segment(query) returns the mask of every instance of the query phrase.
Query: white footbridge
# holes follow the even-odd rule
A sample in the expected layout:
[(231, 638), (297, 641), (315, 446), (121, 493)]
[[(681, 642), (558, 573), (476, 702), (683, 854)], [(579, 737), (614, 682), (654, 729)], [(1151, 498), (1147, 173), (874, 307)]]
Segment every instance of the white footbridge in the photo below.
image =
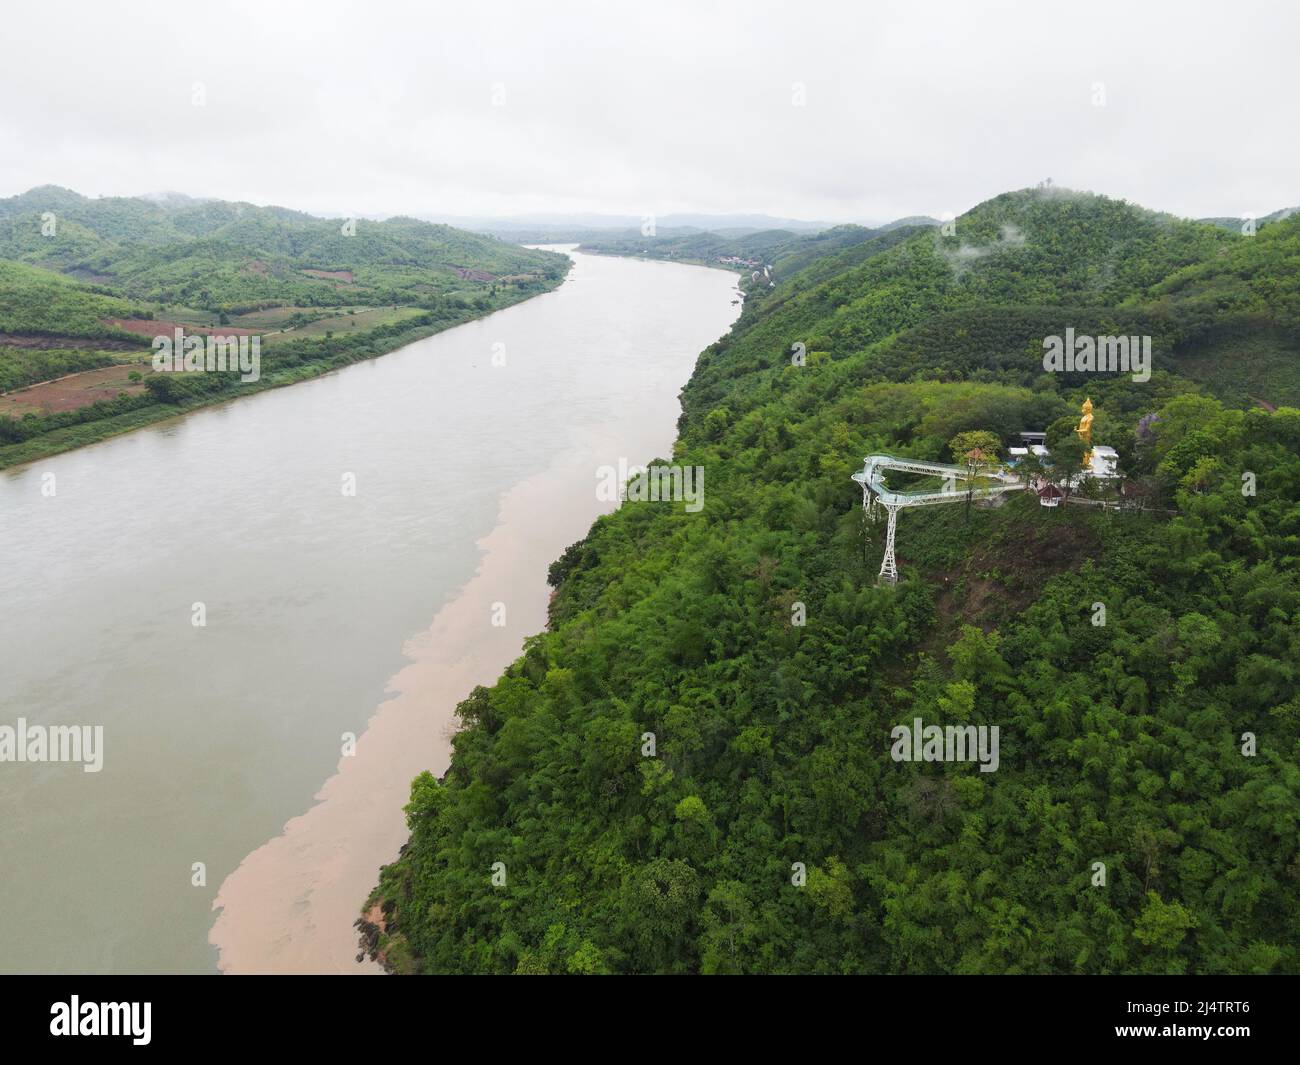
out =
[[(980, 470), (974, 474), (965, 466), (943, 464), (881, 454), (866, 457), (864, 468), (851, 476), (862, 486), (864, 510), (868, 517), (875, 517), (875, 507), (884, 507), (888, 515), (885, 550), (879, 576), (881, 582), (892, 584), (897, 582), (897, 565), (895, 555), (896, 528), (898, 512), (905, 507), (936, 505), (990, 497), (1013, 491), (1024, 490), (1025, 484), (1016, 476), (1003, 470)], [(896, 491), (885, 485), (884, 474), (891, 471), (943, 478), (944, 484), (941, 490)], [(957, 487), (958, 482), (972, 482), (961, 488)]]

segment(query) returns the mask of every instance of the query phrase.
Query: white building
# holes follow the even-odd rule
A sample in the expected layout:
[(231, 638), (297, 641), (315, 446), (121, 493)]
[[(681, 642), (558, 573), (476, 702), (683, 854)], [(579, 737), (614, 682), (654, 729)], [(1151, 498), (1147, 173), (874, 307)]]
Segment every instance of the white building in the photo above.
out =
[[(1118, 478), (1118, 455), (1114, 448), (1104, 445), (1097, 445), (1092, 448), (1089, 466), (1082, 472), (1084, 477), (1100, 480), (1112, 480)], [(1031, 453), (1050, 469), (1050, 453), (1044, 445), (1032, 444), (1027, 447), (1012, 447), (1008, 449), (1009, 462), (1013, 467), (1020, 460), (1025, 458)]]
[(1092, 450), (1088, 475), (1098, 480), (1109, 480), (1118, 478), (1118, 455), (1114, 448), (1103, 445), (1096, 445)]

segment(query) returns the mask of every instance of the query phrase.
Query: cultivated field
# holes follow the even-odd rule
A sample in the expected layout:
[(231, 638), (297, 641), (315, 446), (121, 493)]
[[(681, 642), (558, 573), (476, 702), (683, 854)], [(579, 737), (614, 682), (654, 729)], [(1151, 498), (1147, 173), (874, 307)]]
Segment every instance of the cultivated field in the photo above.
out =
[[(110, 366), (78, 373), (11, 392), (0, 396), (0, 414), (20, 418), (27, 413), (54, 413), (78, 408), (103, 400), (113, 399), (122, 392), (134, 395), (144, 391), (143, 376), (153, 371), (145, 357), (138, 363)], [(133, 372), (141, 373), (142, 381), (130, 382), (129, 375)]]

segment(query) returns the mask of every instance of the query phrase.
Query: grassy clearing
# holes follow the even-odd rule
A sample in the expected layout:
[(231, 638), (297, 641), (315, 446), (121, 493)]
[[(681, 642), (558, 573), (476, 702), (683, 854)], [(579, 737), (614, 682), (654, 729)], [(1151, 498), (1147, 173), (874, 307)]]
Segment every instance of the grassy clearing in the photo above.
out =
[(230, 324), (240, 328), (251, 328), (280, 329), (297, 316), (309, 318), (338, 314), (337, 308), (324, 308), (309, 306), (289, 305), (291, 306), (274, 307), (253, 311), (232, 318)]
[(42, 349), (0, 346), (0, 393), (8, 393), (42, 382), (87, 370), (101, 368), (122, 361), (124, 353), (82, 348), (64, 349)]
[(401, 322), (426, 313), (418, 308), (402, 307), (389, 307), (361, 310), (354, 314), (333, 314), (301, 326), (265, 336), (263, 341), (268, 344), (281, 343), (306, 337), (323, 336), (328, 333), (346, 331), (361, 331)]

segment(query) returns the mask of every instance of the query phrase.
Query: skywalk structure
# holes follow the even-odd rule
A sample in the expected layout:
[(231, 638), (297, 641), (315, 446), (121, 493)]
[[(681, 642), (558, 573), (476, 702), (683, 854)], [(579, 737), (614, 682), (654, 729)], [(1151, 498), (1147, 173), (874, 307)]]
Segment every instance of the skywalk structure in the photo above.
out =
[[(896, 529), (898, 512), (906, 507), (927, 506), (984, 498), (1024, 489), (1024, 482), (1007, 472), (944, 464), (878, 454), (866, 457), (864, 468), (851, 476), (862, 486), (864, 511), (870, 519), (875, 516), (875, 508), (884, 507), (888, 516), (884, 556), (879, 575), (879, 582), (895, 584), (898, 576), (895, 552)], [(942, 478), (944, 482), (941, 490), (894, 491), (885, 484), (885, 472), (909, 473)], [(957, 488), (958, 482), (970, 482), (963, 488)]]

